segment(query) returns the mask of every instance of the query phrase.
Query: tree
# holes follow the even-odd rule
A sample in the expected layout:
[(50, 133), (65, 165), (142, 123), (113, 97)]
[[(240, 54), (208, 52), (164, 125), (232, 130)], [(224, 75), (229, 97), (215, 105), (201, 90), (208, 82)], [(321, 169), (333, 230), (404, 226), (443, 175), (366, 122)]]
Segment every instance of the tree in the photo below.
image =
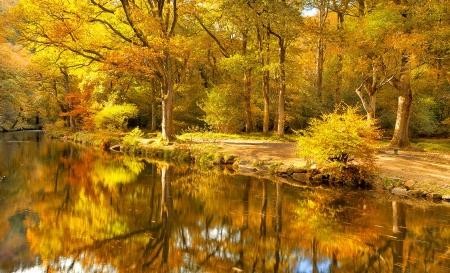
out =
[(316, 118), (312, 120), (309, 128), (303, 132), (303, 136), (299, 137), (299, 155), (309, 160), (311, 164), (315, 164), (318, 169), (323, 169), (323, 173), (328, 173), (340, 179), (348, 179), (345, 172), (352, 166), (355, 168), (364, 176), (364, 171), (373, 168), (376, 148), (376, 140), (380, 135), (374, 120), (365, 120), (358, 113), (358, 107), (341, 106), (336, 108), (335, 112), (330, 114), (322, 114), (321, 120)]
[(23, 17), (20, 38), (31, 47), (37, 45), (41, 47), (51, 46), (57, 48), (62, 52), (69, 51), (84, 58), (88, 63), (99, 62), (107, 64), (118, 69), (132, 68), (132, 72), (136, 72), (149, 78), (156, 77), (160, 83), (160, 92), (162, 108), (162, 137), (171, 141), (175, 138), (173, 124), (174, 94), (180, 83), (187, 65), (188, 57), (182, 45), (182, 38), (176, 31), (179, 16), (180, 8), (176, 0), (170, 1), (153, 0), (145, 4), (127, 0), (123, 0), (119, 2), (107, 3), (92, 1), (86, 2), (81, 5), (72, 1), (67, 2), (63, 5), (59, 3), (51, 4), (40, 1), (29, 2), (23, 1), (16, 7), (17, 15)]
[[(232, 73), (239, 73), (242, 78), (242, 83), (241, 92), (245, 117), (245, 132), (249, 133), (254, 130), (254, 126), (252, 106), (252, 79), (253, 57), (248, 45), (251, 41), (250, 39), (254, 27), (248, 7), (243, 1), (223, 1), (219, 6), (220, 13), (217, 18), (209, 19), (211, 26), (206, 25), (201, 18), (196, 15), (195, 17), (202, 28), (218, 46), (222, 55), (228, 60), (225, 62), (229, 63), (226, 68)], [(233, 38), (226, 44), (220, 36), (220, 32), (224, 32)], [(231, 25), (232, 33), (227, 33), (227, 24)], [(208, 7), (211, 9), (217, 5), (217, 2)], [(217, 27), (218, 24), (224, 24), (224, 26)], [(210, 17), (212, 15), (206, 11)]]
[(288, 3), (284, 1), (275, 1), (269, 5), (265, 5), (262, 3), (257, 3), (260, 5), (249, 5), (258, 16), (264, 27), (266, 27), (270, 35), (275, 36), (278, 42), (278, 86), (276, 107), (277, 109), (277, 114), (276, 121), (274, 125), (274, 129), (279, 136), (284, 136), (285, 130), (285, 110), (286, 88), (287, 79), (286, 78), (286, 59), (287, 49), (297, 36), (296, 29), (300, 23), (301, 18), (298, 12), (301, 4), (294, 1)]

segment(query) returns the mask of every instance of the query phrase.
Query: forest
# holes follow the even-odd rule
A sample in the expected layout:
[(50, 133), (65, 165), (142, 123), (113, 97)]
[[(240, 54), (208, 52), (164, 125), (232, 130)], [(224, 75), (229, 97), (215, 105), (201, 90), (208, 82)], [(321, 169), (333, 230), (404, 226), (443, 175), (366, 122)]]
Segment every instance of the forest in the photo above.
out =
[(123, 131), (136, 126), (154, 131), (161, 130), (163, 139), (174, 140), (177, 134), (191, 130), (208, 130), (227, 133), (244, 132), (274, 132), (279, 136), (306, 128), (312, 118), (334, 111), (337, 104), (359, 105), (360, 112), (370, 120), (375, 119), (394, 147), (408, 146), (411, 136), (446, 136), (450, 131), (450, 5), (448, 0), (218, 0), (84, 0), (2, 0), (0, 6), (0, 131), (41, 128), (45, 130), (96, 131), (108, 132)]

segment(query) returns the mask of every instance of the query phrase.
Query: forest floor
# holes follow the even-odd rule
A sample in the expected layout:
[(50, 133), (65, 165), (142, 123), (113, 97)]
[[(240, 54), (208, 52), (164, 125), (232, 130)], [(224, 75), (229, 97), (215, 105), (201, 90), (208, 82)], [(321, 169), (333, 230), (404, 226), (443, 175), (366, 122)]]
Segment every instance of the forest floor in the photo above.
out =
[[(406, 150), (399, 150), (397, 155), (391, 150), (380, 148), (376, 157), (376, 164), (378, 177), (382, 179), (386, 178), (407, 181), (412, 180), (416, 182), (427, 183), (437, 188), (450, 189), (450, 153), (445, 153), (425, 152)], [(217, 152), (233, 155), (239, 158), (241, 163), (252, 164), (255, 160), (264, 162), (267, 165), (271, 163), (281, 163), (287, 165), (303, 165), (306, 161), (296, 156), (297, 149), (296, 142), (278, 142), (259, 140), (232, 139), (234, 140), (219, 140), (214, 143), (218, 148)]]

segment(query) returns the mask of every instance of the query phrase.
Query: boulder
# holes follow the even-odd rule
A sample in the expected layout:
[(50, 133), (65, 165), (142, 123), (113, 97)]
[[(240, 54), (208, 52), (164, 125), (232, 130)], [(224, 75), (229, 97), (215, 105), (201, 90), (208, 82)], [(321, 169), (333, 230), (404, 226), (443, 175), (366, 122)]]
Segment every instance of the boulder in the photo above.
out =
[(396, 195), (407, 196), (407, 189), (401, 188), (396, 187), (398, 188), (393, 188), (391, 191), (391, 193)]
[(437, 193), (430, 193), (426, 195), (426, 198), (429, 200), (437, 200), (442, 199), (442, 195)]
[(404, 185), (406, 189), (410, 190), (413, 189), (416, 184), (416, 182), (412, 180), (407, 180), (409, 181), (406, 181)]
[(307, 181), (314, 185), (319, 185), (323, 183), (323, 175), (321, 174), (316, 174), (312, 176), (311, 175), (309, 181)]
[(409, 190), (408, 192), (407, 190), (407, 195), (411, 197), (420, 197), (426, 194), (425, 193), (423, 190)]
[(309, 179), (307, 174), (305, 173), (293, 173), (292, 175), (292, 179), (296, 181), (303, 182), (308, 182)]
[(254, 167), (243, 165), (239, 165), (239, 171), (244, 172), (254, 172), (258, 171), (258, 169)]
[(306, 167), (301, 167), (295, 166), (293, 168), (293, 173), (307, 173), (308, 169), (304, 168)]
[(292, 175), (293, 171), (293, 167), (288, 165), (281, 165), (277, 168), (276, 173), (281, 174), (283, 174)]

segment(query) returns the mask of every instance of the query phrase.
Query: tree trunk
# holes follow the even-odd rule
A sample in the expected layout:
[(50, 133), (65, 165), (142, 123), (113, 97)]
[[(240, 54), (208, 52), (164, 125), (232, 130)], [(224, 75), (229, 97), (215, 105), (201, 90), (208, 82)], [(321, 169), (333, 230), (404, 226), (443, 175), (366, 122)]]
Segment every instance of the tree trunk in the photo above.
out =
[(364, 95), (361, 91), (362, 87), (362, 85), (356, 89), (356, 92), (360, 98), (360, 99), (367, 114), (367, 120), (371, 120), (375, 118), (376, 100), (376, 94), (372, 92), (367, 92), (368, 94), (369, 99), (368, 102)]
[[(336, 81), (337, 85), (335, 91), (335, 103), (336, 105), (340, 103), (341, 101), (341, 97), (342, 81), (343, 81), (341, 73), (343, 68), (343, 57), (341, 53), (340, 52), (337, 56), (336, 75)], [(344, 26), (344, 13), (342, 12), (338, 12), (337, 15), (338, 19), (338, 23), (337, 30), (340, 35), (339, 36), (341, 43), (344, 39), (343, 36), (340, 32), (343, 30)]]
[[(243, 98), (244, 102), (245, 122), (245, 132), (247, 133), (252, 132), (253, 128), (253, 123), (251, 105), (251, 68), (248, 68), (244, 63), (243, 71), (244, 69), (244, 91)], [(248, 37), (247, 30), (243, 30), (242, 51), (242, 55), (246, 57), (247, 49), (247, 45)]]
[(174, 132), (173, 123), (173, 101), (174, 91), (172, 75), (171, 66), (171, 60), (170, 53), (166, 52), (165, 55), (165, 68), (164, 72), (163, 81), (161, 85), (162, 115), (162, 138), (169, 141), (172, 141), (176, 139)]
[(245, 133), (249, 133), (253, 131), (253, 123), (251, 105), (251, 69), (247, 68), (244, 68), (244, 92), (243, 96), (244, 102), (245, 122)]
[(328, 10), (326, 4), (324, 0), (320, 0), (318, 9), (319, 11), (319, 35), (317, 43), (316, 67), (316, 73), (317, 77), (316, 81), (317, 95), (319, 102), (322, 102), (323, 90), (323, 79), (324, 59), (324, 55), (325, 47), (323, 35), (323, 31), (325, 26), (325, 22), (328, 14)]
[(279, 45), (280, 49), (279, 58), (280, 81), (278, 99), (278, 125), (277, 132), (278, 136), (284, 136), (285, 118), (285, 103), (286, 81), (285, 61), (286, 57), (286, 47), (283, 38), (279, 37)]
[(317, 76), (316, 83), (317, 93), (317, 97), (320, 103), (322, 102), (322, 98), (323, 80), (323, 74), (324, 54), (324, 44), (323, 39), (324, 38), (320, 37), (318, 39), (317, 46), (316, 67), (316, 72)]
[[(60, 68), (61, 73), (63, 74), (64, 80), (63, 86), (65, 90), (66, 94), (66, 96), (70, 94), (69, 79), (68, 73), (66, 69), (67, 68)], [(75, 128), (75, 125), (74, 120), (72, 114), (69, 114), (69, 124), (68, 124), (70, 128)], [(70, 97), (68, 100), (67, 98), (68, 111), (70, 112), (72, 109), (72, 105)]]
[[(278, 105), (278, 101), (277, 99), (275, 110), (274, 120), (273, 129), (274, 132), (277, 132), (278, 126), (279, 109)], [(279, 89), (280, 84), (280, 80), (279, 75), (277, 75), (275, 81), (276, 79), (276, 87), (277, 85)]]
[(390, 82), (398, 91), (398, 104), (396, 121), (395, 126), (394, 133), (389, 145), (397, 147), (406, 147), (410, 145), (409, 138), (409, 124), (411, 112), (412, 100), (413, 98), (410, 81), (411, 81), (411, 69), (409, 59), (409, 52), (403, 52), (402, 57), (402, 64), (400, 72), (399, 77), (391, 80)]
[(155, 96), (156, 84), (154, 79), (152, 79), (151, 86), (151, 92), (150, 96), (151, 104), (151, 131), (155, 131), (156, 129), (156, 109)]
[(268, 133), (269, 131), (269, 126), (270, 108), (270, 102), (269, 95), (270, 87), (269, 82), (270, 78), (269, 71), (264, 71), (263, 74), (263, 90), (264, 108), (263, 127), (263, 133)]
[(270, 39), (270, 34), (268, 28), (263, 28), (268, 31), (266, 34), (262, 33), (258, 27), (258, 38), (260, 54), (260, 58), (261, 66), (263, 70), (262, 75), (262, 89), (264, 105), (263, 122), (263, 133), (268, 133), (269, 131), (270, 104), (270, 99), (269, 95), (270, 87), (270, 72), (265, 66), (270, 63), (269, 55), (270, 45), (269, 37)]
[[(376, 57), (372, 59), (372, 73), (371, 82), (368, 77), (364, 79), (361, 85), (356, 91), (360, 99), (367, 114), (367, 120), (371, 120), (376, 118), (376, 104), (377, 94), (382, 88), (386, 83), (390, 81), (390, 79), (384, 79), (380, 81), (379, 78), (379, 72), (382, 66), (382, 62), (380, 58)], [(368, 102), (365, 98), (361, 91), (363, 86), (368, 96)]]

